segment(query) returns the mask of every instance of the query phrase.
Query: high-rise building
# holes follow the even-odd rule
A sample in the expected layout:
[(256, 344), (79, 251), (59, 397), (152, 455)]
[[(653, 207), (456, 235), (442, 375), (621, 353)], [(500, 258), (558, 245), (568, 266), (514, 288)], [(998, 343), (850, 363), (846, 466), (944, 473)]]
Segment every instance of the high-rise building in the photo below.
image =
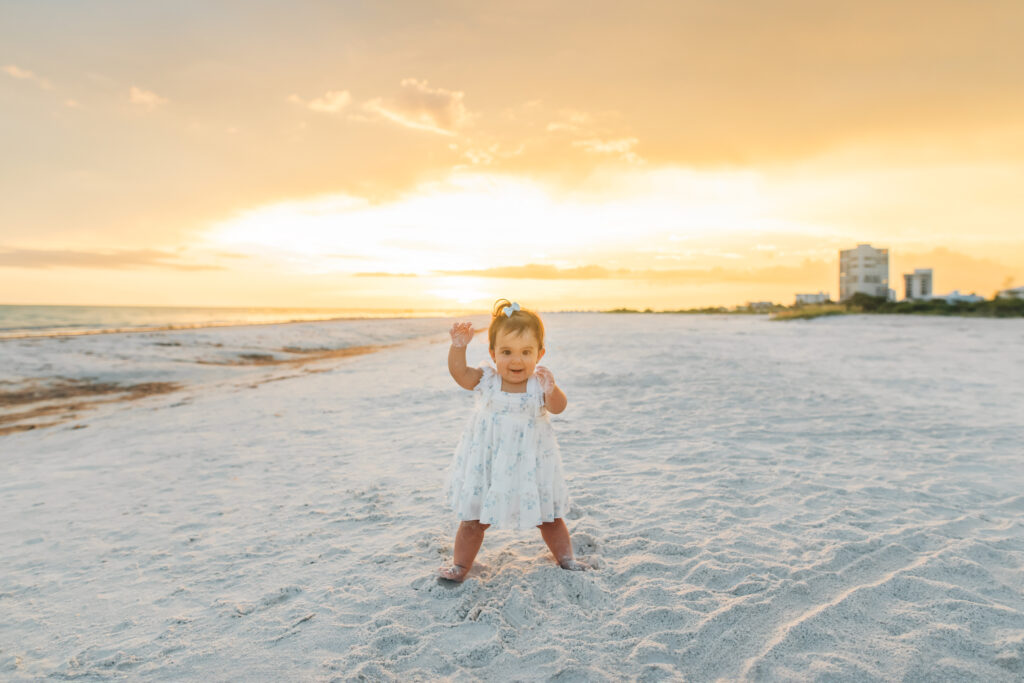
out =
[(903, 275), (905, 284), (905, 298), (911, 300), (926, 299), (931, 299), (933, 294), (933, 284), (932, 269), (915, 269), (914, 273), (907, 273)]
[(867, 244), (860, 244), (854, 249), (840, 250), (839, 301), (845, 301), (858, 292), (873, 296), (889, 298), (888, 280), (889, 266), (888, 249), (876, 249)]

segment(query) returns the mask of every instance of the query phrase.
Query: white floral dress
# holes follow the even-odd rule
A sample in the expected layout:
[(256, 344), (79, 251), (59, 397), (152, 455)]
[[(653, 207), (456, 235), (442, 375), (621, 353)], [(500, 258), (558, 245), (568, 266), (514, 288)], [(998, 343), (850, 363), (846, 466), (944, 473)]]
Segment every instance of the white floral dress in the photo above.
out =
[(482, 363), (483, 374), (475, 389), (475, 408), (456, 449), (447, 482), (448, 502), (460, 520), (475, 520), (501, 528), (523, 530), (562, 517), (568, 512), (569, 502), (558, 445), (544, 404), (544, 397), (536, 376), (529, 377), (525, 393), (509, 393), (501, 390), (501, 378), (491, 366)]

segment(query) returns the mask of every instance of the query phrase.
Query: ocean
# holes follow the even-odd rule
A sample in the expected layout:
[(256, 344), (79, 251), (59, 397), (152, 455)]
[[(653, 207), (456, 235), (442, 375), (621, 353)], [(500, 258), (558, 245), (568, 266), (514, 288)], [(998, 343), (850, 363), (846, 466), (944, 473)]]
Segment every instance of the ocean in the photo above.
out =
[(223, 326), (340, 319), (421, 317), (447, 316), (454, 313), (446, 311), (423, 311), (372, 309), (351, 309), (240, 307), (91, 306), (33, 305), (0, 305), (0, 338), (35, 337), (93, 334), (113, 332), (165, 330)]

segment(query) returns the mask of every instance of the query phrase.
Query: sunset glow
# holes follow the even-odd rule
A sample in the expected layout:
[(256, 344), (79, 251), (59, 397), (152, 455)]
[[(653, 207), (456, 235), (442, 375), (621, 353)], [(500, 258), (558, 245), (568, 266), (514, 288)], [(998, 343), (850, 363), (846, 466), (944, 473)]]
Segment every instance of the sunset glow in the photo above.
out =
[[(107, 41), (86, 40), (101, 24), (85, 7), (68, 7), (60, 23), (29, 2), (0, 9), (2, 126), (4, 202), (0, 206), (0, 303), (41, 303), (310, 306), (428, 310), (486, 307), (497, 296), (511, 296), (545, 309), (732, 305), (758, 299), (791, 303), (795, 292), (837, 291), (837, 251), (866, 241), (891, 250), (891, 282), (913, 268), (934, 267), (937, 291), (992, 291), (1023, 280), (1024, 90), (1024, 49), (1011, 33), (1019, 4), (898, 7), (883, 3), (748, 9), (741, 15), (709, 3), (558, 6), (423, 4), (250, 9), (241, 24), (228, 8), (197, 6), (172, 19), (152, 8), (115, 2)], [(194, 37), (188, 51), (161, 37), (178, 32)], [(925, 15), (911, 36), (900, 27)]]

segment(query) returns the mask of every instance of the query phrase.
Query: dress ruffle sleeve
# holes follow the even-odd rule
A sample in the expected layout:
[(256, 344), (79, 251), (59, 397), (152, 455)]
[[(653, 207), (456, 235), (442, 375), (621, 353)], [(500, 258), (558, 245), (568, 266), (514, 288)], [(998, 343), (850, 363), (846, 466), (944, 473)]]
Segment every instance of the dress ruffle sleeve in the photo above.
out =
[(473, 391), (484, 394), (487, 394), (494, 386), (495, 380), (497, 376), (496, 370), (488, 363), (485, 361), (476, 366), (484, 372)]

